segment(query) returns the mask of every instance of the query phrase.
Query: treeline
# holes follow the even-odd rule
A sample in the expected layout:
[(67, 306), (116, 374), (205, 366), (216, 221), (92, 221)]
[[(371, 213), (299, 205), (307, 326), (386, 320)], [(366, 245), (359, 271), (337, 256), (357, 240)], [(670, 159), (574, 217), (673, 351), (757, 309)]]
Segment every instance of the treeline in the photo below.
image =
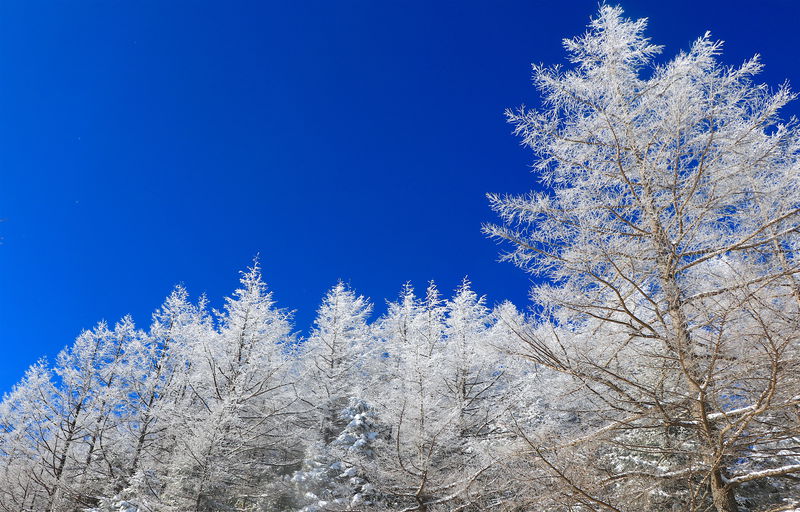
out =
[[(690, 509), (694, 505), (712, 506), (711, 495), (702, 492), (706, 469), (691, 452), (700, 446), (691, 425), (672, 404), (667, 425), (659, 424), (659, 416), (630, 418), (632, 404), (607, 402), (584, 364), (613, 381), (638, 361), (623, 349), (614, 356), (599, 339), (580, 339), (585, 355), (560, 344), (560, 337), (577, 336), (576, 330), (531, 323), (509, 302), (490, 309), (466, 281), (446, 300), (433, 283), (420, 296), (407, 284), (382, 317), (370, 321), (372, 304), (340, 282), (325, 295), (308, 338), (296, 336), (289, 313), (277, 307), (256, 265), (242, 274), (241, 285), (218, 311), (209, 309), (205, 298), (194, 301), (178, 286), (154, 314), (149, 328), (139, 330), (128, 316), (112, 327), (104, 323), (84, 332), (50, 364), (43, 360), (33, 365), (0, 405), (0, 510), (11, 512), (302, 511), (589, 510), (609, 508), (597, 499), (602, 493), (625, 501), (634, 510)], [(796, 460), (796, 425), (778, 410), (764, 410), (748, 432), (737, 432), (737, 442), (751, 443), (729, 467), (734, 471), (758, 476), (742, 495), (751, 504), (781, 502), (799, 487), (778, 470)], [(747, 413), (751, 398), (743, 391), (711, 415), (723, 431)], [(661, 369), (648, 377), (667, 393), (669, 376)], [(606, 358), (605, 370), (593, 362)]]
[(10, 511), (139, 510), (359, 510), (367, 507), (412, 508), (421, 503), (449, 508), (469, 504), (482, 508), (506, 499), (508, 479), (499, 463), (509, 456), (515, 421), (531, 422), (545, 410), (543, 393), (535, 392), (536, 368), (521, 367), (501, 350), (523, 319), (509, 303), (491, 310), (466, 282), (446, 301), (432, 283), (421, 298), (407, 285), (385, 315), (370, 323), (371, 303), (339, 282), (323, 299), (312, 333), (305, 339), (297, 339), (288, 313), (277, 308), (257, 266), (242, 274), (241, 287), (226, 301), (223, 311), (209, 311), (205, 300), (190, 301), (184, 288), (176, 288), (143, 331), (128, 316), (113, 326), (102, 323), (83, 333), (51, 364), (40, 360), (3, 400), (0, 415), (0, 509)]
[(795, 119), (782, 123), (779, 112), (796, 96), (785, 86), (773, 91), (753, 80), (762, 67), (756, 57), (735, 68), (718, 63), (721, 45), (707, 34), (669, 62), (655, 61), (661, 49), (644, 36), (646, 21), (624, 19), (621, 9), (603, 5), (585, 35), (565, 41), (569, 68), (534, 66), (534, 81), (542, 95), (541, 109), (508, 111), (507, 118), (534, 153), (543, 191), (523, 196), (489, 196), (502, 222), (484, 230), (511, 249), (503, 256), (537, 276), (528, 318), (508, 303), (490, 309), (466, 282), (447, 299), (433, 285), (419, 295), (406, 286), (382, 317), (372, 320), (370, 303), (340, 283), (325, 296), (310, 336), (298, 339), (287, 313), (277, 308), (256, 267), (243, 274), (241, 286), (218, 312), (177, 288), (142, 331), (129, 319), (84, 333), (52, 363), (36, 363), (0, 405), (0, 512), (361, 511), (664, 511), (771, 512), (800, 510), (800, 130)]

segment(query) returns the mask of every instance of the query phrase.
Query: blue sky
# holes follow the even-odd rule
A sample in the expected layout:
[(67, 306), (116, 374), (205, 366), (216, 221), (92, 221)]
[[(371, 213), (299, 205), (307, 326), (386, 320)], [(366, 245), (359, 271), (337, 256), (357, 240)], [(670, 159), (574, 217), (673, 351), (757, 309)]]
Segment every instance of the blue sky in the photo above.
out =
[[(192, 294), (207, 293), (215, 305), (235, 288), (239, 272), (260, 252), (266, 279), (280, 306), (295, 310), (298, 330), (308, 329), (322, 294), (340, 278), (375, 301), (379, 312), (407, 280), (421, 288), (433, 278), (449, 293), (466, 274), (491, 304), (507, 298), (526, 306), (530, 278), (511, 265), (496, 263), (498, 247), (480, 234), (480, 224), (494, 219), (483, 195), (489, 191), (519, 193), (536, 186), (529, 169), (533, 156), (519, 145), (502, 116), (504, 108), (538, 102), (530, 80), (530, 62), (563, 63), (560, 39), (581, 33), (597, 1), (324, 2), (34, 1), (0, 1), (0, 219), (0, 346), (0, 392), (8, 389), (39, 356), (51, 356), (100, 319), (114, 321), (129, 312), (142, 326), (174, 285), (183, 282)], [(707, 30), (725, 42), (724, 60), (732, 64), (760, 52), (767, 66), (762, 80), (775, 85), (787, 79), (800, 89), (798, 7), (795, 2), (630, 1), (621, 3), (630, 17), (650, 17), (650, 36), (671, 55)]]

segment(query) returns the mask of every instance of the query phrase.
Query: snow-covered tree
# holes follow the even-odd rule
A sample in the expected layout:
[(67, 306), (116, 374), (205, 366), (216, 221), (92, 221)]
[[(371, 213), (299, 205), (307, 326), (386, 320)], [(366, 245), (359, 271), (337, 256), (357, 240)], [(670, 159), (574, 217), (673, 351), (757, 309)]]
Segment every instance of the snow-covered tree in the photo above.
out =
[(121, 399), (126, 393), (121, 370), (124, 366), (124, 345), (139, 335), (130, 317), (124, 317), (111, 331), (103, 321), (93, 330), (83, 332), (73, 344), (58, 354), (54, 367), (55, 395), (54, 419), (58, 427), (50, 441), (52, 452), (50, 472), (55, 484), (46, 510), (67, 510), (78, 504), (91, 506), (96, 495), (105, 493), (116, 480), (123, 456), (123, 447), (115, 444), (119, 424)]
[(502, 410), (503, 403), (498, 394), (504, 375), (504, 370), (490, 341), (490, 329), (492, 322), (484, 297), (479, 297), (471, 288), (469, 281), (464, 279), (451, 300), (447, 302), (445, 329), (446, 347), (438, 361), (446, 388), (448, 399), (452, 401), (459, 436), (463, 439), (490, 436), (495, 429), (495, 421)]
[[(646, 21), (625, 19), (620, 8), (603, 6), (585, 35), (564, 41), (571, 65), (568, 69), (534, 66), (534, 82), (543, 94), (542, 109), (509, 111), (507, 117), (536, 155), (543, 191), (520, 197), (489, 196), (503, 224), (485, 228), (491, 236), (511, 243), (507, 258), (545, 279), (532, 290), (545, 328), (522, 334), (530, 359), (575, 377), (602, 407), (581, 441), (559, 440), (569, 453), (550, 443), (554, 459), (540, 446), (533, 446), (569, 497), (588, 506), (627, 510), (666, 507), (653, 501), (661, 494), (671, 494), (673, 506), (699, 510), (710, 504), (719, 511), (732, 512), (756, 499), (750, 489), (759, 482), (796, 486), (798, 417), (790, 412), (798, 407), (798, 251), (800, 221), (800, 136), (794, 122), (780, 122), (779, 110), (794, 97), (785, 86), (773, 91), (752, 81), (762, 67), (757, 57), (737, 67), (724, 66), (717, 60), (722, 46), (706, 33), (687, 51), (662, 64), (655, 60), (661, 49), (644, 36)], [(613, 445), (618, 450), (617, 463), (609, 464), (602, 455)], [(597, 471), (590, 479), (581, 479), (593, 465)]]
[(186, 400), (179, 423), (180, 438), (171, 456), (163, 499), (165, 505), (175, 510), (211, 510), (238, 506), (254, 494), (270, 475), (285, 465), (288, 453), (297, 449), (291, 435), (291, 408), (294, 398), (288, 373), (289, 366), (285, 346), (292, 343), (291, 327), (287, 313), (277, 308), (262, 279), (259, 266), (256, 262), (248, 271), (242, 273), (241, 286), (226, 302), (224, 310), (218, 313), (218, 327), (206, 333), (194, 344), (192, 353), (188, 359), (191, 370), (188, 378)]
[(328, 444), (316, 443), (309, 448), (303, 467), (292, 476), (291, 481), (296, 485), (300, 512), (344, 511), (361, 510), (378, 502), (379, 496), (363, 466), (373, 459), (374, 455), (373, 447), (382, 429), (378, 422), (373, 408), (361, 399), (351, 398), (345, 408), (340, 411), (339, 419), (346, 424), (339, 434)]
[(441, 383), (433, 387), (433, 376), (436, 372), (435, 361), (445, 346), (444, 340), (446, 307), (435, 284), (430, 282), (425, 298), (418, 299), (409, 283), (404, 286), (397, 301), (388, 304), (387, 312), (376, 324), (376, 335), (382, 344), (385, 356), (375, 369), (381, 374), (371, 400), (387, 407), (403, 403), (408, 405), (404, 414), (405, 419), (415, 424), (420, 431), (425, 431), (426, 410), (437, 397), (442, 395)]
[(0, 509), (6, 512), (43, 510), (55, 488), (52, 467), (47, 462), (52, 459), (51, 441), (57, 427), (53, 420), (56, 397), (52, 382), (52, 371), (44, 361), (39, 361), (27, 370), (22, 380), (8, 393), (4, 395), (0, 408), (0, 482)]
[(502, 430), (499, 420), (506, 407), (506, 373), (492, 340), (493, 317), (484, 303), (485, 299), (475, 294), (466, 280), (450, 301), (443, 300), (432, 282), (424, 299), (417, 299), (409, 285), (404, 288), (398, 301), (390, 304), (376, 331), (386, 350), (384, 365), (386, 387), (380, 387), (376, 399), (382, 404), (381, 415), (392, 427), (391, 438), (379, 451), (375, 484), (399, 509), (416, 510), (446, 509), (455, 507), (478, 508), (486, 504), (496, 488), (490, 481), (490, 467), (494, 465), (494, 452)]
[(303, 399), (313, 411), (311, 415), (317, 431), (323, 443), (328, 444), (338, 435), (342, 425), (339, 413), (352, 396), (361, 397), (369, 381), (369, 361), (373, 354), (371, 331), (367, 322), (372, 309), (371, 303), (364, 297), (357, 294), (340, 281), (326, 295), (317, 313), (312, 333), (302, 346), (299, 391)]
[(212, 326), (202, 297), (197, 304), (192, 304), (185, 289), (178, 285), (166, 299), (164, 303), (153, 315), (150, 327), (146, 335), (134, 338), (125, 346), (125, 369), (127, 392), (122, 401), (124, 414), (121, 418), (121, 440), (128, 449), (124, 470), (114, 494), (103, 496), (106, 509), (118, 510), (122, 505), (150, 510), (149, 503), (158, 503), (165, 481), (167, 467), (164, 463), (177, 448), (182, 431), (183, 422), (189, 409), (199, 405), (191, 399), (191, 354), (204, 340), (213, 335)]
[[(103, 495), (114, 487), (124, 456), (124, 447), (117, 443), (121, 400), (125, 394), (122, 370), (124, 357), (123, 346), (129, 339), (139, 336), (130, 318), (126, 317), (111, 330), (102, 321), (96, 328), (82, 333), (73, 344), (59, 353), (51, 370), (42, 362), (32, 367), (23, 380), (3, 401), (2, 422), (5, 428), (0, 444), (8, 455), (3, 468), (9, 483), (17, 481), (17, 490), (26, 489), (22, 495), (16, 494), (13, 487), (9, 487), (9, 509), (59, 511), (94, 505), (97, 495)], [(16, 501), (15, 496), (23, 496), (22, 501)]]

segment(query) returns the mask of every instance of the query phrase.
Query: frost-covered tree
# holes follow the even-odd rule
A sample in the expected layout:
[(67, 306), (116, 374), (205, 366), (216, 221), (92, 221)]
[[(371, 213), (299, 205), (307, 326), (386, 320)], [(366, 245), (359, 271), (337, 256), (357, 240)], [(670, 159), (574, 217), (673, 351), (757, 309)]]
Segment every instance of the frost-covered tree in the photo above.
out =
[(370, 327), (367, 322), (372, 309), (371, 303), (364, 297), (357, 294), (340, 281), (325, 296), (317, 314), (311, 335), (303, 342), (300, 369), (299, 392), (304, 402), (312, 409), (311, 420), (323, 443), (328, 444), (338, 435), (342, 425), (339, 413), (352, 396), (361, 397), (369, 382), (369, 362), (373, 355)]
[(433, 469), (432, 453), (439, 451), (438, 436), (452, 423), (444, 403), (446, 388), (436, 363), (445, 346), (445, 328), (446, 305), (434, 283), (429, 284), (425, 298), (419, 300), (410, 285), (405, 285), (397, 301), (389, 304), (387, 312), (377, 323), (376, 332), (386, 353), (379, 370), (383, 373), (372, 399), (381, 405), (381, 415), (391, 426), (391, 440), (379, 452), (377, 483), (383, 492), (394, 497), (391, 501), (401, 505), (418, 502), (424, 503), (435, 499), (440, 481)]
[(104, 497), (105, 506), (118, 510), (120, 502), (147, 510), (159, 502), (167, 471), (166, 462), (178, 447), (188, 410), (199, 405), (191, 399), (191, 355), (213, 332), (203, 297), (197, 304), (192, 304), (185, 289), (179, 285), (166, 299), (164, 303), (153, 315), (152, 322), (146, 335), (134, 338), (125, 346), (126, 358), (127, 392), (122, 401), (125, 414), (122, 419), (121, 440), (128, 449), (126, 463), (115, 493)]
[(61, 511), (143, 511), (243, 509), (255, 507), (266, 484), (298, 467), (305, 441), (294, 432), (297, 400), (290, 371), (291, 353), (287, 346), (295, 345), (287, 312), (277, 309), (262, 280), (257, 264), (242, 275), (241, 286), (214, 317), (206, 312), (205, 298), (192, 305), (182, 287), (177, 288), (154, 315), (149, 331), (138, 330), (128, 316), (111, 329), (104, 323), (82, 334), (58, 355), (52, 368), (42, 362), (32, 367), (22, 381), (0, 402), (0, 510)]
[(124, 448), (116, 443), (121, 413), (120, 407), (125, 391), (123, 371), (124, 347), (130, 340), (139, 336), (131, 318), (125, 316), (111, 331), (103, 321), (93, 330), (82, 333), (73, 344), (58, 354), (54, 367), (56, 406), (53, 410), (58, 427), (50, 441), (52, 448), (51, 471), (54, 481), (54, 487), (46, 510), (68, 510), (76, 504), (91, 505), (96, 495), (105, 493), (117, 479), (124, 453)]
[(379, 451), (375, 483), (389, 502), (404, 510), (475, 509), (485, 506), (496, 489), (490, 471), (503, 429), (498, 421), (507, 406), (507, 375), (493, 341), (493, 318), (483, 301), (465, 281), (451, 300), (445, 301), (431, 282), (424, 299), (417, 299), (409, 285), (404, 288), (398, 301), (390, 304), (376, 331), (386, 350), (384, 365), (386, 388), (380, 387), (376, 398), (382, 405), (381, 416), (392, 427), (390, 440)]
[(369, 480), (370, 475), (364, 468), (374, 457), (373, 447), (382, 429), (371, 406), (361, 399), (351, 398), (345, 408), (340, 411), (339, 419), (346, 425), (330, 444), (316, 443), (309, 448), (303, 467), (290, 478), (296, 487), (300, 512), (345, 511), (360, 510), (377, 504), (379, 496), (374, 486)]
[(241, 506), (249, 501), (263, 483), (283, 467), (293, 451), (297, 450), (291, 435), (291, 408), (294, 398), (289, 379), (286, 345), (292, 343), (291, 327), (287, 313), (277, 308), (262, 279), (260, 269), (257, 263), (241, 276), (241, 287), (226, 301), (224, 310), (217, 313), (218, 326), (198, 339), (188, 360), (191, 370), (188, 378), (186, 400), (178, 427), (180, 436), (171, 456), (163, 499), (167, 507), (176, 510), (214, 510)]
[(499, 394), (505, 371), (490, 340), (490, 328), (493, 322), (483, 296), (479, 297), (471, 288), (469, 281), (465, 279), (457, 290), (454, 297), (447, 303), (445, 327), (446, 347), (442, 353), (439, 362), (448, 397), (452, 402), (459, 437), (464, 439), (489, 436), (496, 431), (495, 421), (502, 411), (504, 403)]
[(435, 364), (445, 346), (445, 329), (446, 305), (435, 284), (430, 282), (424, 299), (417, 298), (413, 289), (408, 283), (404, 286), (397, 301), (388, 304), (387, 312), (376, 324), (376, 335), (382, 344), (386, 357), (382, 358), (382, 364), (374, 368), (382, 374), (371, 399), (387, 408), (405, 403), (404, 421), (412, 423), (420, 433), (426, 430), (426, 419), (430, 421), (428, 408), (443, 395), (443, 383), (432, 384), (437, 370)]
[(82, 333), (73, 344), (59, 353), (52, 370), (42, 362), (31, 368), (24, 379), (3, 401), (3, 422), (6, 430), (1, 444), (9, 456), (3, 460), (9, 483), (16, 481), (25, 491), (22, 501), (16, 503), (12, 487), (11, 500), (6, 509), (56, 511), (71, 510), (78, 506), (92, 506), (98, 497), (114, 487), (124, 458), (124, 447), (117, 444), (121, 402), (124, 395), (123, 373), (124, 345), (129, 339), (139, 335), (130, 318), (126, 317), (111, 330), (102, 321), (96, 328)]
[[(65, 365), (68, 369), (61, 369), (59, 374), (61, 387), (93, 369), (89, 407), (90, 422), (87, 426), (81, 448), (82, 456), (77, 462), (82, 473), (77, 482), (83, 503), (93, 503), (95, 498), (118, 488), (124, 480), (129, 454), (128, 445), (121, 439), (128, 410), (124, 407), (131, 382), (136, 378), (129, 373), (128, 348), (136, 344), (144, 337), (144, 333), (137, 330), (131, 317), (126, 316), (109, 332), (102, 323), (89, 337), (86, 333), (77, 339), (69, 351), (76, 360)], [(65, 379), (65, 372), (69, 372), (70, 377)]]
[(0, 509), (5, 512), (43, 510), (55, 488), (52, 465), (48, 464), (53, 455), (50, 440), (55, 434), (56, 425), (53, 420), (53, 409), (56, 405), (56, 394), (52, 382), (52, 371), (44, 361), (39, 361), (27, 370), (24, 377), (9, 393), (5, 394), (0, 407), (0, 479)]
[(530, 359), (576, 378), (600, 408), (581, 438), (540, 445), (533, 439), (530, 448), (553, 473), (565, 497), (589, 507), (621, 510), (662, 509), (671, 506), (693, 510), (711, 506), (720, 512), (771, 506), (798, 493), (798, 346), (798, 231), (800, 227), (800, 136), (794, 121), (780, 122), (779, 111), (795, 96), (785, 87), (772, 90), (752, 80), (762, 67), (757, 57), (737, 67), (724, 66), (717, 60), (722, 46), (706, 33), (687, 51), (662, 64), (655, 59), (661, 50), (644, 36), (646, 21), (625, 19), (620, 8), (603, 6), (585, 35), (564, 41), (571, 65), (565, 69), (534, 66), (534, 81), (543, 96), (542, 109), (509, 111), (507, 117), (534, 153), (543, 191), (520, 197), (489, 195), (503, 223), (485, 227), (488, 234), (511, 244), (506, 258), (545, 279), (533, 289), (533, 299), (542, 309), (540, 328), (520, 334)]

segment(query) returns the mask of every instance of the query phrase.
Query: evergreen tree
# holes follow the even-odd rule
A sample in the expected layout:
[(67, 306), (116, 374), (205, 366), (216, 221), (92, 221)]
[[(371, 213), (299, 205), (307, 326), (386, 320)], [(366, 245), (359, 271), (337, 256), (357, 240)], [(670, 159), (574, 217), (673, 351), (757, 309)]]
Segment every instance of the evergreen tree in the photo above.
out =
[(373, 447), (380, 434), (381, 429), (377, 422), (374, 410), (363, 400), (351, 398), (347, 406), (340, 413), (339, 417), (342, 423), (346, 423), (341, 432), (328, 444), (318, 443), (310, 448), (302, 469), (293, 475), (292, 480), (296, 485), (300, 512), (342, 511), (359, 510), (377, 504), (379, 497), (374, 487), (369, 481), (369, 475), (362, 467), (374, 457)]

